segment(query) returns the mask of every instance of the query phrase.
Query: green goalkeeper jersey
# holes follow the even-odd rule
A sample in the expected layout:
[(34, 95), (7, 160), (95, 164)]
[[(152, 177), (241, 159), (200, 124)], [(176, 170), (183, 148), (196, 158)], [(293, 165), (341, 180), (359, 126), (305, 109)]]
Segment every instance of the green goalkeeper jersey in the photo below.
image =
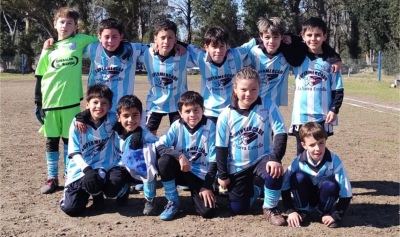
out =
[(42, 50), (35, 74), (42, 77), (41, 83), (42, 103), (42, 108), (45, 110), (53, 110), (67, 108), (78, 105), (83, 98), (82, 77), (82, 57), (84, 47), (90, 43), (97, 41), (97, 37), (80, 34), (65, 39), (54, 43), (54, 48), (50, 50)]

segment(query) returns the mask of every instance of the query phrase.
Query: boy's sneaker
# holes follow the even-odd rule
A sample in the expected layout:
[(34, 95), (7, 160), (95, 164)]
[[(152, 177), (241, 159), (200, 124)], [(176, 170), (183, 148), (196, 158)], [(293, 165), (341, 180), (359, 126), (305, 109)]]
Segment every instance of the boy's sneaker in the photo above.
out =
[(179, 211), (179, 206), (178, 202), (173, 202), (169, 201), (167, 205), (165, 206), (165, 210), (161, 213), (160, 218), (161, 220), (165, 220), (166, 221), (174, 219), (174, 218)]
[(144, 203), (145, 203), (144, 205), (143, 214), (146, 215), (155, 215), (156, 209), (157, 209), (156, 206), (155, 198), (151, 198), (147, 199), (145, 196)]
[(50, 178), (52, 179), (48, 179), (45, 183), (45, 184), (41, 189), (41, 193), (44, 194), (48, 194), (53, 193), (55, 192), (57, 188), (59, 183), (57, 178)]
[(263, 213), (266, 218), (270, 224), (277, 226), (284, 226), (288, 224), (281, 214), (281, 211), (276, 208), (272, 208), (270, 209), (263, 209)]
[(122, 206), (126, 204), (128, 200), (130, 192), (128, 191), (130, 190), (126, 190), (126, 191), (123, 196), (118, 196), (116, 199), (116, 203), (118, 206)]

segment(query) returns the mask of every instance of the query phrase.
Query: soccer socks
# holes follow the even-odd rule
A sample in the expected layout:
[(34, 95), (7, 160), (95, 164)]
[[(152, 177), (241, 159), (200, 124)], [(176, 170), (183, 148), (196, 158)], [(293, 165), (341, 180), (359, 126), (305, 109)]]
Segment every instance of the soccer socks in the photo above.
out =
[(177, 202), (179, 199), (178, 193), (175, 182), (175, 179), (168, 181), (162, 181), (165, 191), (165, 197), (166, 197), (168, 201), (173, 202)]
[(67, 178), (67, 173), (69, 160), (68, 155), (68, 144), (64, 144), (63, 148), (64, 156), (64, 178)]
[(154, 179), (151, 181), (147, 182), (143, 182), (143, 189), (144, 195), (146, 199), (151, 199), (155, 197), (156, 195), (156, 180)]
[(254, 202), (260, 195), (262, 190), (261, 189), (261, 188), (255, 185), (253, 185), (253, 189), (254, 189), (253, 193), (254, 193), (250, 200), (250, 208)]
[(48, 173), (48, 178), (58, 178), (58, 166), (59, 156), (59, 152), (46, 152), (47, 169)]
[(264, 198), (263, 209), (270, 209), (278, 206), (278, 204), (281, 194), (281, 189), (277, 190), (267, 189), (269, 188), (264, 187)]

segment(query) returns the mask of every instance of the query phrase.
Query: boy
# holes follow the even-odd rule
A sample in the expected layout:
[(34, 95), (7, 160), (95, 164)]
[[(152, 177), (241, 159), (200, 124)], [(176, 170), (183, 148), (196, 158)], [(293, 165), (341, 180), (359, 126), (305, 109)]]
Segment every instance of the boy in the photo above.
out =
[[(334, 153), (330, 151), (326, 147), (327, 134), (325, 130), (319, 123), (313, 122), (308, 122), (301, 127), (299, 133), (305, 151), (296, 157), (284, 174), (284, 181), (282, 195), (284, 205), (287, 210), (288, 217), (287, 221), (289, 226), (298, 227), (306, 225), (309, 218), (309, 211), (311, 207), (317, 207), (322, 223), (331, 228), (337, 227), (340, 221), (348, 207), (352, 197), (351, 185), (346, 171), (339, 157)], [(296, 209), (294, 208), (291, 194), (292, 194), (296, 205)], [(334, 204), (339, 200), (336, 205)]]
[(64, 171), (68, 165), (67, 153), (68, 149), (68, 139), (69, 127), (75, 115), (80, 112), (80, 102), (83, 98), (82, 79), (82, 55), (84, 47), (88, 44), (97, 40), (95, 37), (79, 34), (75, 34), (78, 24), (79, 13), (73, 9), (68, 7), (59, 8), (55, 15), (54, 22), (54, 26), (57, 31), (58, 37), (53, 50), (42, 50), (35, 74), (37, 80), (35, 90), (35, 99), (36, 109), (35, 114), (40, 123), (43, 125), (39, 131), (47, 138), (46, 143), (46, 156), (48, 177), (46, 183), (41, 189), (41, 194), (47, 194), (55, 192), (59, 184), (58, 177), (59, 143), (61, 137), (64, 144)]
[[(250, 65), (259, 73), (261, 80), (260, 93), (260, 97), (264, 99), (270, 99), (275, 102), (277, 106), (288, 106), (288, 77), (290, 69), (290, 66), (300, 66), (306, 55), (306, 49), (303, 47), (299, 47), (300, 42), (289, 44), (282, 43), (284, 36), (285, 28), (283, 22), (277, 17), (273, 17), (268, 19), (260, 18), (257, 24), (262, 43), (252, 48), (248, 56), (248, 60), (246, 61), (246, 65)], [(327, 53), (332, 57), (332, 61), (340, 60), (339, 56), (330, 48), (328, 44), (324, 43), (322, 46)], [(299, 41), (299, 37), (291, 36), (291, 41)], [(339, 68), (341, 63), (337, 62)], [(336, 66), (335, 70), (340, 70)], [(332, 67), (337, 65), (333, 64)]]
[(146, 126), (154, 135), (156, 135), (163, 116), (168, 115), (169, 117), (170, 125), (175, 120), (179, 119), (179, 115), (176, 101), (177, 102), (181, 94), (188, 90), (187, 83), (187, 75), (186, 68), (189, 66), (193, 66), (189, 60), (190, 58), (188, 54), (179, 55), (174, 48), (177, 42), (177, 25), (168, 19), (160, 22), (155, 26), (154, 33), (154, 43), (158, 51), (157, 53), (152, 47), (146, 50), (141, 60), (147, 69), (148, 79), (150, 87), (146, 102), (147, 117)]
[(112, 111), (116, 111), (117, 103), (122, 96), (127, 95), (133, 95), (134, 91), (134, 82), (136, 71), (136, 67), (139, 57), (149, 46), (138, 43), (123, 42), (124, 32), (124, 28), (121, 22), (113, 18), (109, 18), (101, 21), (99, 24), (98, 36), (99, 42), (92, 43), (85, 47), (84, 56), (89, 58), (91, 62), (88, 80), (88, 86), (91, 86), (95, 84), (104, 84), (111, 88), (114, 94)]
[(115, 179), (120, 178), (114, 175), (110, 175), (109, 172), (115, 162), (113, 145), (114, 135), (112, 128), (116, 122), (116, 113), (110, 112), (113, 95), (112, 91), (105, 85), (95, 85), (88, 88), (86, 101), (87, 99), (86, 107), (88, 112), (85, 111), (84, 122), (88, 127), (86, 133), (79, 132), (75, 127), (76, 119), (73, 120), (70, 127), (70, 136), (68, 153), (70, 160), (68, 167), (67, 178), (65, 184), (64, 195), (60, 203), (60, 209), (70, 216), (75, 216), (81, 214), (86, 207), (90, 195), (93, 195), (93, 204), (96, 209), (100, 209), (104, 208), (104, 203), (103, 190), (115, 190), (114, 193), (109, 192), (104, 194), (112, 196), (117, 195), (119, 190), (114, 188)]
[(337, 115), (341, 106), (344, 97), (342, 78), (340, 72), (332, 72), (330, 63), (326, 61), (328, 56), (321, 46), (326, 39), (327, 35), (327, 27), (325, 22), (319, 18), (313, 17), (303, 23), (302, 28), (302, 37), (308, 49), (307, 55), (301, 65), (293, 68), (295, 79), (295, 86), (294, 99), (291, 122), (292, 124), (289, 130), (289, 135), (296, 136), (297, 146), (297, 155), (301, 154), (304, 150), (299, 135), (299, 130), (304, 123), (309, 122), (317, 122), (324, 126), (329, 136), (333, 134), (333, 125), (337, 125)]
[[(144, 215), (150, 215), (154, 214), (156, 210), (155, 201), (155, 185), (156, 179), (155, 175), (157, 172), (155, 169), (155, 161), (152, 167), (151, 163), (145, 164), (145, 159), (143, 153), (145, 149), (143, 144), (149, 143), (153, 143), (159, 139), (146, 129), (142, 129), (140, 125), (143, 110), (141, 101), (135, 95), (125, 95), (119, 100), (116, 108), (117, 112), (118, 123), (113, 128), (116, 134), (115, 143), (116, 156), (118, 157), (118, 167), (123, 167), (124, 171), (123, 174), (126, 180), (125, 184), (120, 185), (120, 189), (128, 187), (131, 180), (133, 181), (129, 172), (125, 167), (128, 167), (133, 177), (142, 181), (144, 186), (145, 204), (143, 212)], [(131, 167), (130, 164), (129, 159), (133, 159), (135, 167)], [(130, 192), (125, 192), (125, 198), (127, 198)], [(143, 172), (138, 172), (139, 169)]]
[(232, 92), (232, 79), (236, 72), (242, 69), (245, 58), (252, 47), (256, 45), (256, 40), (254, 39), (239, 47), (235, 48), (229, 48), (228, 44), (229, 40), (229, 33), (219, 27), (213, 27), (206, 31), (204, 38), (205, 45), (204, 43), (205, 52), (189, 44), (188, 50), (195, 64), (200, 68), (201, 74), (201, 83), (200, 94), (203, 95), (205, 108), (204, 115), (216, 123), (219, 115), (223, 109), (230, 104), (230, 96)]
[[(192, 91), (187, 91), (180, 96), (178, 103), (178, 108), (181, 119), (174, 122), (171, 126), (156, 144), (156, 150), (159, 155), (158, 164), (159, 171), (168, 203), (164, 211), (159, 217), (163, 220), (172, 220), (179, 211), (179, 198), (176, 183), (187, 184), (191, 192), (191, 196), (197, 212), (204, 218), (209, 218), (214, 215), (216, 199), (212, 191), (212, 185), (215, 179), (217, 169), (215, 157), (215, 124), (203, 115), (204, 107), (204, 101), (199, 93)], [(175, 148), (171, 149), (172, 145)]]

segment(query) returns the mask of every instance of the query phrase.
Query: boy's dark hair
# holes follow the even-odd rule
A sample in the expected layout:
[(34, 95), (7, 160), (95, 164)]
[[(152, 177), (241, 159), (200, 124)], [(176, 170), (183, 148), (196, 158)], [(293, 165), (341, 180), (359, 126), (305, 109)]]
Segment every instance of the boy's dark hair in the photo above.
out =
[(325, 130), (319, 123), (315, 122), (308, 122), (301, 126), (299, 133), (301, 141), (304, 142), (304, 138), (312, 136), (315, 140), (327, 139), (328, 137), (327, 133)]
[(176, 36), (177, 34), (177, 25), (173, 22), (167, 19), (162, 21), (161, 21), (157, 23), (154, 27), (154, 35), (157, 35), (159, 32), (165, 30), (163, 31), (172, 30)]
[(54, 21), (58, 21), (56, 20), (61, 17), (66, 18), (72, 18), (74, 21), (76, 25), (79, 19), (79, 14), (75, 9), (68, 7), (62, 7), (58, 9), (54, 17)]
[(120, 34), (124, 34), (124, 27), (122, 23), (120, 21), (113, 18), (109, 18), (102, 20), (99, 24), (98, 30), (98, 34), (100, 34), (101, 36), (102, 31), (106, 29), (117, 29)]
[(204, 41), (205, 45), (215, 44), (219, 43), (223, 43), (228, 44), (229, 42), (229, 34), (227, 31), (220, 27), (213, 27), (209, 29), (208, 29), (204, 36)]
[(302, 24), (302, 35), (309, 29), (318, 28), (322, 30), (323, 34), (326, 34), (327, 32), (327, 26), (325, 22), (320, 18), (316, 17), (311, 17)]
[(192, 91), (187, 91), (181, 95), (178, 101), (178, 110), (181, 111), (184, 104), (186, 106), (193, 105), (199, 105), (204, 111), (204, 99), (198, 92)]
[(142, 113), (142, 103), (139, 98), (134, 95), (126, 95), (122, 97), (121, 97), (118, 102), (116, 108), (117, 114), (120, 115), (123, 109), (137, 108), (141, 115)]
[(113, 94), (112, 90), (107, 86), (105, 85), (95, 84), (97, 85), (90, 86), (87, 91), (86, 98), (86, 99), (88, 103), (91, 99), (98, 98), (106, 98), (112, 105)]

